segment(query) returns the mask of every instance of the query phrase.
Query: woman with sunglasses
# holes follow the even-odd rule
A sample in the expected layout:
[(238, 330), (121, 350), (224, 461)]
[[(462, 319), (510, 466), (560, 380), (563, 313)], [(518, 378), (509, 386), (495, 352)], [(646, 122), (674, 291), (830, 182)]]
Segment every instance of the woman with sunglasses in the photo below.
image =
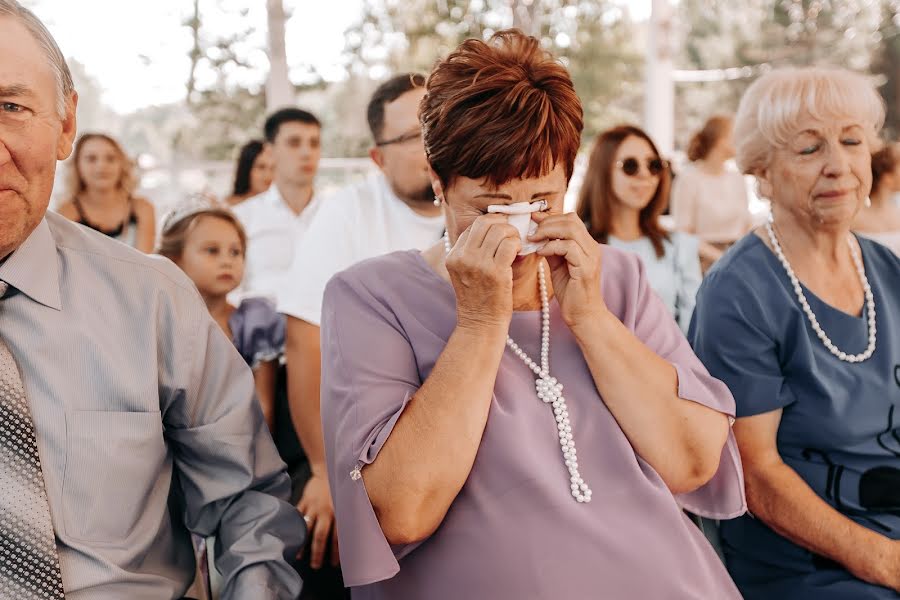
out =
[(624, 125), (601, 133), (594, 144), (585, 180), (580, 192), (577, 212), (595, 241), (638, 254), (646, 269), (650, 285), (661, 298), (682, 329), (686, 332), (692, 316), (696, 293), (701, 281), (697, 238), (687, 234), (666, 232), (659, 224), (659, 217), (667, 206), (671, 179), (667, 163), (660, 157), (655, 145), (645, 132), (634, 126)]
[(741, 174), (727, 168), (727, 164), (735, 155), (733, 140), (733, 119), (728, 116), (714, 116), (709, 119), (690, 141), (687, 153), (690, 164), (677, 174), (673, 185), (671, 207), (676, 229), (697, 236), (700, 240), (700, 259), (704, 273), (736, 241), (744, 236), (754, 225), (749, 209), (745, 179)]

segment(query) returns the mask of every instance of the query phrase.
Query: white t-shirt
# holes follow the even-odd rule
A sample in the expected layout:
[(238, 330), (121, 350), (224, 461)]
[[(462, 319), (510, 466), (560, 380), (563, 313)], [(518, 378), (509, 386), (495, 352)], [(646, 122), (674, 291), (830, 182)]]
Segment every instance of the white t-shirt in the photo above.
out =
[(363, 181), (341, 189), (332, 196), (322, 199), (320, 207), (295, 256), (290, 275), (280, 289), (277, 298), (278, 311), (316, 325), (320, 324), (324, 289), (330, 278), (339, 272), (363, 260), (396, 251), (427, 248), (439, 241), (444, 231), (444, 216), (427, 217), (417, 213), (395, 195), (381, 172), (369, 176)]
[(298, 244), (307, 231), (320, 204), (315, 194), (311, 201), (299, 215), (295, 214), (283, 200), (274, 183), (266, 192), (250, 198), (234, 207), (233, 211), (246, 230), (248, 240), (244, 276), (241, 286), (228, 295), (229, 302), (238, 303), (245, 297), (266, 297), (275, 302), (278, 290), (282, 287), (289, 273)]

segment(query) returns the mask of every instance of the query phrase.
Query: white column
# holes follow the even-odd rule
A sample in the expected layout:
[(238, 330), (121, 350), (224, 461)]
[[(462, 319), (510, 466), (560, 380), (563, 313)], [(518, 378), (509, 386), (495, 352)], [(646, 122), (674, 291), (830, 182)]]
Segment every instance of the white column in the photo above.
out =
[(270, 68), (266, 84), (266, 105), (269, 112), (295, 103), (295, 93), (289, 78), (285, 42), (285, 27), (286, 17), (283, 5), (283, 0), (267, 0), (268, 26), (268, 55)]
[(674, 12), (669, 0), (651, 0), (652, 6), (649, 24), (646, 60), (646, 74), (644, 125), (645, 129), (653, 139), (663, 155), (670, 156), (674, 148), (674, 99), (673, 58)]

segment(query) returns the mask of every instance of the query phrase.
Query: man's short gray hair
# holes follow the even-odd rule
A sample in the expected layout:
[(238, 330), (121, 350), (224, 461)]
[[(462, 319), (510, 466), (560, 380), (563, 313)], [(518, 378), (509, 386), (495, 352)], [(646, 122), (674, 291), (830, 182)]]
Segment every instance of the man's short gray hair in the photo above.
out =
[(11, 17), (18, 20), (32, 35), (45, 54), (55, 75), (57, 87), (56, 109), (61, 119), (65, 117), (66, 101), (75, 89), (71, 73), (65, 58), (53, 37), (45, 26), (31, 11), (24, 7), (16, 0), (0, 0), (0, 17)]

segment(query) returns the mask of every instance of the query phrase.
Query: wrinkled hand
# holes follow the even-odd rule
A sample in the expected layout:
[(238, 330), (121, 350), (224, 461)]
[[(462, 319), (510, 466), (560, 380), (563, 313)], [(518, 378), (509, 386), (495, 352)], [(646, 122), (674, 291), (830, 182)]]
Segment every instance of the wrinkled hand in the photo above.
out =
[[(334, 506), (326, 477), (314, 474), (307, 483), (297, 506), (298, 511), (304, 516), (310, 536), (309, 549), (310, 553), (310, 565), (314, 570), (322, 567), (325, 552), (330, 540), (331, 546), (331, 563), (334, 567), (339, 565), (339, 555), (338, 540), (334, 515)], [(299, 554), (298, 558), (306, 551), (305, 547)]]
[(554, 292), (561, 309), (561, 315), (569, 327), (573, 329), (604, 312), (606, 308), (600, 289), (602, 258), (602, 248), (590, 235), (582, 222), (575, 213), (555, 214), (538, 212), (533, 214), (533, 220), (539, 224), (534, 234), (528, 237), (531, 242), (547, 242), (537, 253), (547, 259)]
[(512, 313), (512, 264), (521, 246), (518, 230), (508, 223), (506, 215), (488, 214), (477, 218), (470, 227), (461, 234), (446, 259), (446, 266), (457, 297), (457, 326), (488, 327), (508, 328)]

